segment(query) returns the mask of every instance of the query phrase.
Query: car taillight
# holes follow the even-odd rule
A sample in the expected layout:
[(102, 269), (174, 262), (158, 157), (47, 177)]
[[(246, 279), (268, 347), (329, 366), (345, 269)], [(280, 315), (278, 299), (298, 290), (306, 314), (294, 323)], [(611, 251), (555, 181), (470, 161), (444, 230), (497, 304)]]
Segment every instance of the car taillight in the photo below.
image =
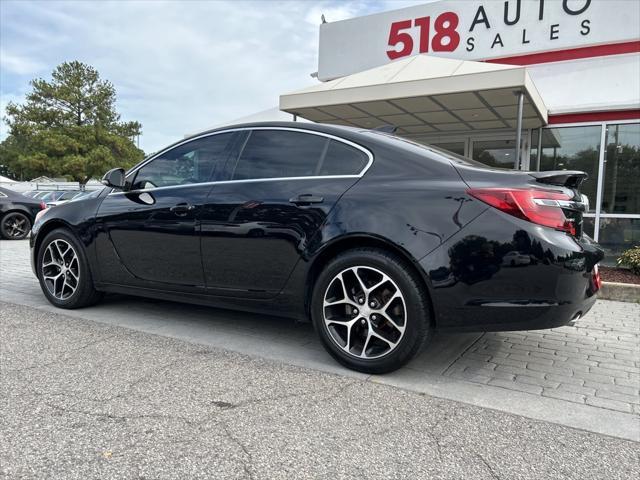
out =
[(596, 291), (596, 292), (600, 290), (602, 286), (602, 282), (601, 277), (599, 271), (598, 265), (597, 264), (593, 266), (592, 281), (594, 287), (594, 291)]
[(41, 210), (36, 214), (35, 219), (34, 221), (36, 222), (45, 214), (48, 209), (48, 208), (45, 207), (45, 208)]
[(47, 208), (47, 207), (44, 201), (42, 201), (41, 200), (40, 205), (41, 210), (43, 210)]
[(470, 195), (506, 213), (527, 221), (560, 230), (576, 236), (576, 226), (573, 220), (566, 217), (561, 207), (561, 202), (567, 202), (571, 200), (570, 196), (561, 192), (537, 189), (478, 188), (467, 191)]

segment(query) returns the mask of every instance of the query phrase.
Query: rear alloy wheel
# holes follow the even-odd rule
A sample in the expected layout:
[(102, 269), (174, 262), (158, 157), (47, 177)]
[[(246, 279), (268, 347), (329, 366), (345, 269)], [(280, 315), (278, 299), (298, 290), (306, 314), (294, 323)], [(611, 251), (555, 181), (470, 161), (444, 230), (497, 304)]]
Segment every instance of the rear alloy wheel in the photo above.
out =
[(374, 249), (359, 249), (346, 252), (331, 262), (319, 276), (314, 293), (312, 312), (314, 323), (324, 345), (332, 356), (349, 368), (369, 373), (382, 373), (397, 369), (411, 359), (424, 343), (430, 333), (429, 308), (426, 292), (412, 270), (406, 267), (403, 260), (385, 251)]
[(323, 304), (324, 323), (333, 341), (349, 355), (365, 359), (378, 358), (392, 352), (398, 345), (404, 335), (406, 322), (406, 309), (404, 297), (396, 284), (386, 274), (372, 267), (359, 265), (344, 270), (334, 277), (326, 291)]
[(37, 261), (37, 271), (42, 290), (49, 302), (58, 307), (70, 309), (92, 305), (101, 299), (102, 293), (95, 290), (89, 268), (83, 248), (71, 233), (64, 229), (58, 229), (49, 233), (44, 239), (38, 252)]
[(20, 212), (10, 212), (3, 217), (0, 227), (2, 235), (5, 239), (18, 240), (26, 238), (31, 229), (31, 222), (27, 216)]

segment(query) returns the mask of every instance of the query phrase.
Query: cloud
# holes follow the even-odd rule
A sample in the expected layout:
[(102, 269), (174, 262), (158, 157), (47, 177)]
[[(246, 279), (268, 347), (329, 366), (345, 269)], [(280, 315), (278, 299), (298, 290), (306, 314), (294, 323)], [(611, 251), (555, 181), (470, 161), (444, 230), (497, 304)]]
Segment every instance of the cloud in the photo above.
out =
[(205, 1), (3, 2), (0, 24), (0, 40), (2, 44), (1, 103), (6, 104), (7, 98), (20, 98), (28, 88), (28, 82), (35, 76), (47, 76), (60, 62), (78, 59), (96, 67), (103, 77), (113, 82), (118, 93), (118, 108), (124, 120), (138, 120), (144, 125), (141, 146), (147, 152), (154, 151), (186, 134), (277, 105), (279, 94), (304, 87), (315, 82), (308, 74), (317, 70), (318, 27), (322, 12), (330, 22), (391, 8), (398, 8), (417, 2), (372, 2), (298, 1), (235, 1), (231, 2)]
[(33, 75), (43, 70), (44, 64), (27, 57), (24, 57), (12, 54), (4, 50), (0, 50), (0, 69), (19, 75)]

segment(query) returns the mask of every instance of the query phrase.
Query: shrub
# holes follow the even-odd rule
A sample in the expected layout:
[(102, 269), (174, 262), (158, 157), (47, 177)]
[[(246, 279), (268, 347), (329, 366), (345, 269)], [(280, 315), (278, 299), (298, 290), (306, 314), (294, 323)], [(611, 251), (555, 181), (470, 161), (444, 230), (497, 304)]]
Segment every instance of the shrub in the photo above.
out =
[(622, 253), (622, 254), (617, 260), (617, 266), (623, 266), (627, 267), (635, 274), (640, 276), (640, 246), (636, 246), (629, 249)]

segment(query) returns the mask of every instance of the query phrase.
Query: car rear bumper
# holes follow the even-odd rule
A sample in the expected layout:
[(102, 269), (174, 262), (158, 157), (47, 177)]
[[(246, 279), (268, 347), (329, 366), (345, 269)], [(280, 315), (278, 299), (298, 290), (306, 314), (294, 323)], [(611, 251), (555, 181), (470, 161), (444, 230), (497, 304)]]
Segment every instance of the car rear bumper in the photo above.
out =
[(585, 315), (596, 301), (597, 287), (594, 278), (594, 267), (604, 256), (603, 250), (588, 237), (577, 239), (567, 234), (511, 217), (490, 209), (450, 239), (420, 262), (431, 284), (431, 295), (438, 329), (464, 331), (530, 330), (552, 328), (564, 325)]
[(510, 331), (533, 330), (556, 328), (570, 324), (586, 315), (595, 303), (597, 296), (593, 295), (581, 302), (568, 305), (547, 305), (494, 303), (482, 305), (477, 308), (470, 307), (456, 311), (459, 316), (473, 318), (473, 321), (466, 322), (460, 322), (454, 325), (438, 325), (439, 330), (467, 332), (478, 331)]

